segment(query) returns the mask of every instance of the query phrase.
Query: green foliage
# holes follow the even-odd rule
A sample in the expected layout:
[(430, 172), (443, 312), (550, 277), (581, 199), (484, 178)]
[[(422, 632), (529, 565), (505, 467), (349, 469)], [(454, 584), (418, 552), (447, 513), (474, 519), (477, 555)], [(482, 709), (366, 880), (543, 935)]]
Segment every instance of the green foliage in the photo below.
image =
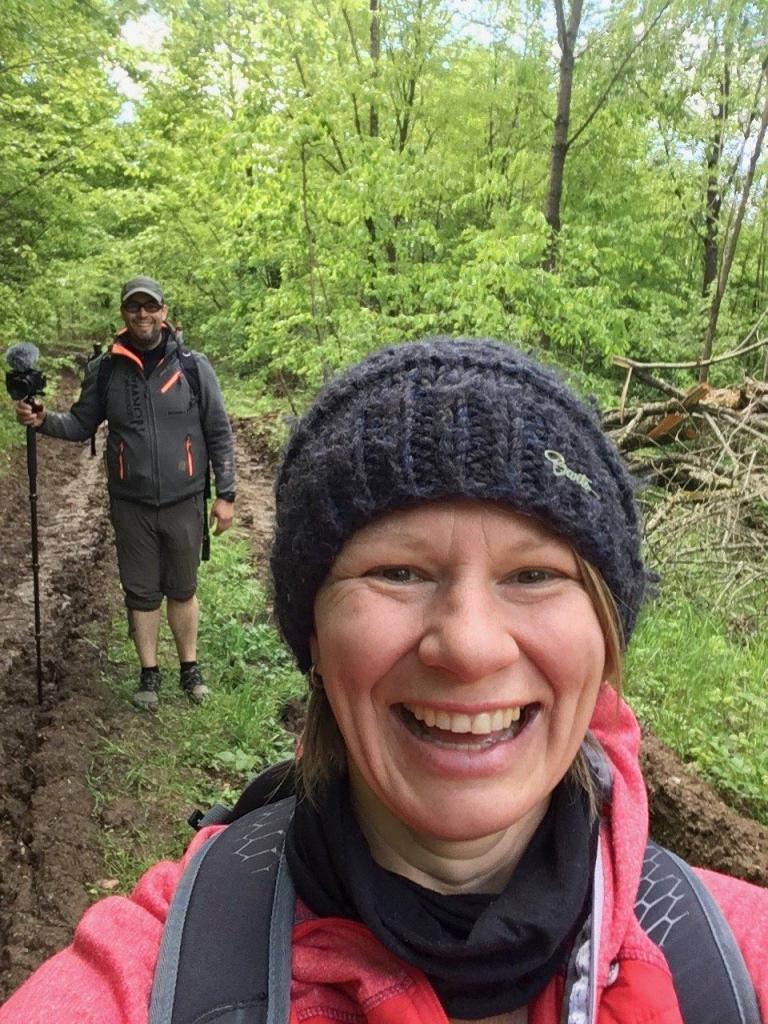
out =
[[(85, 6), (76, 0), (64, 0), (52, 6), (41, 0), (7, 0), (0, 14), (0, 181), (0, 260), (4, 269), (0, 297), (3, 301), (5, 336), (12, 340), (71, 340), (73, 323), (90, 330), (94, 320), (93, 309), (83, 318), (83, 294), (88, 294), (88, 306), (99, 306), (104, 284), (95, 278), (88, 263), (109, 237), (101, 217), (101, 191), (112, 182), (120, 159), (115, 124), (120, 102), (107, 74), (121, 22), (136, 6), (128, 0), (98, 0)], [(81, 296), (71, 294), (83, 287)], [(69, 303), (75, 306), (72, 320)]]
[[(761, 95), (759, 44), (768, 29), (765, 12), (751, 4), (740, 14), (729, 3), (623, 3), (586, 10), (579, 41), (556, 273), (541, 270), (549, 236), (544, 217), (557, 77), (552, 19), (537, 2), (478, 3), (469, 22), (461, 5), (405, 0), (383, 6), (374, 31), (368, 8), (280, 0), (255, 18), (247, 0), (154, 0), (168, 30), (158, 51), (144, 51), (121, 40), (119, 29), (146, 7), (128, 0), (82, 5), (66, 0), (53, 12), (39, 0), (11, 0), (0, 15), (0, 53), (15, 53), (0, 65), (0, 251), (7, 272), (0, 287), (9, 339), (35, 337), (47, 347), (109, 337), (120, 279), (140, 270), (165, 283), (174, 317), (182, 317), (189, 341), (252, 380), (255, 388), (289, 396), (315, 387), (328, 371), (382, 344), (427, 333), (498, 334), (549, 350), (577, 370), (600, 374), (616, 353), (671, 359), (698, 354), (708, 301), (701, 294), (708, 189), (714, 184), (723, 202), (713, 236), (719, 249), (741, 187), (739, 147), (756, 133), (755, 98)], [(720, 341), (725, 349), (745, 335), (768, 299), (765, 271), (768, 221), (760, 209), (765, 163), (758, 170), (721, 316)], [(116, 88), (117, 71), (142, 91), (130, 107)], [(714, 123), (727, 72), (727, 118)], [(722, 136), (721, 161), (712, 165), (714, 132)]]
[(6, 472), (15, 449), (24, 444), (25, 432), (16, 421), (13, 403), (9, 401), (0, 402), (0, 478)]
[(630, 646), (626, 662), (628, 699), (644, 723), (688, 761), (723, 794), (728, 801), (768, 825), (768, 639), (763, 631), (751, 629), (741, 635), (728, 636), (728, 621), (674, 593), (668, 595), (646, 612)]

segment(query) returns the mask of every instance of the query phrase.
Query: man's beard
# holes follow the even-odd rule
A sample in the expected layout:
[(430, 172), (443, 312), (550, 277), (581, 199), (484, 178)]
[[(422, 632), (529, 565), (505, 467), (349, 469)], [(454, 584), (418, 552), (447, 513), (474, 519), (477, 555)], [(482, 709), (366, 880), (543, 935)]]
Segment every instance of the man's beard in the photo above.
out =
[(163, 334), (161, 327), (148, 336), (142, 337), (138, 335), (129, 327), (129, 335), (132, 342), (138, 349), (149, 350), (155, 347), (161, 342)]

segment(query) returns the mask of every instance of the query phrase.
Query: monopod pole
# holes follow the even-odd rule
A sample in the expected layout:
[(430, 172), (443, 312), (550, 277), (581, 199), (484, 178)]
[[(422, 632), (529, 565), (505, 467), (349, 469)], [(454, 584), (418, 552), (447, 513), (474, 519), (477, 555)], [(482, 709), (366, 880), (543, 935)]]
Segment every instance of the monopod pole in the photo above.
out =
[[(88, 361), (89, 363), (101, 354), (101, 346), (98, 342), (94, 342), (92, 346), (92, 353)], [(95, 457), (97, 453), (96, 438), (96, 432), (94, 431), (90, 438), (90, 453), (91, 457)]]
[(36, 432), (34, 427), (27, 427), (26, 432), (27, 456), (27, 465), (29, 481), (33, 578), (36, 657), (37, 689), (37, 697), (39, 705), (43, 702), (42, 681), (41, 630), (40, 591), (39, 582), (39, 556), (37, 510), (37, 475)]

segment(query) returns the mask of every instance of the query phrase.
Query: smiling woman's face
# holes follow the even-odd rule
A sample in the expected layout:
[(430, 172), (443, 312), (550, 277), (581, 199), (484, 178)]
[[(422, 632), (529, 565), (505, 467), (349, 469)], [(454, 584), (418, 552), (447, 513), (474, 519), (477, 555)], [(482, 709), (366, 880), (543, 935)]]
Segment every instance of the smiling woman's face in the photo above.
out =
[(582, 585), (575, 557), (569, 546), (532, 521), (492, 503), (449, 500), (387, 515), (355, 533), (342, 549), (316, 597), (312, 655), (345, 743), (353, 784), (363, 807), (373, 801), (418, 834), (449, 840), (474, 839), (505, 830), (539, 812), (573, 760), (586, 731), (605, 671), (606, 647), (595, 610)]

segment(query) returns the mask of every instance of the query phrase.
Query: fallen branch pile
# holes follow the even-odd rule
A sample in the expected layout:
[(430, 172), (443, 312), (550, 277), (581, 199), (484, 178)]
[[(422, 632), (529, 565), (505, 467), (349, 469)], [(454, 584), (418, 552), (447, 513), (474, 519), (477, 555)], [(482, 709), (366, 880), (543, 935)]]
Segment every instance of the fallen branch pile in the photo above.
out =
[[(660, 369), (700, 364), (654, 364), (618, 357), (613, 361), (627, 371), (619, 407), (604, 414), (603, 426), (623, 453), (632, 472), (651, 487), (640, 499), (646, 504), (646, 535), (655, 563), (668, 570), (671, 564), (686, 566), (688, 573), (697, 566), (718, 584), (717, 601), (729, 600), (757, 584), (764, 592), (768, 577), (768, 381), (747, 377), (733, 387), (715, 388), (704, 382), (683, 390), (657, 374)], [(631, 406), (630, 394), (633, 381), (642, 381), (645, 393), (657, 391), (659, 399)], [(767, 337), (717, 359), (731, 359), (768, 344)]]

